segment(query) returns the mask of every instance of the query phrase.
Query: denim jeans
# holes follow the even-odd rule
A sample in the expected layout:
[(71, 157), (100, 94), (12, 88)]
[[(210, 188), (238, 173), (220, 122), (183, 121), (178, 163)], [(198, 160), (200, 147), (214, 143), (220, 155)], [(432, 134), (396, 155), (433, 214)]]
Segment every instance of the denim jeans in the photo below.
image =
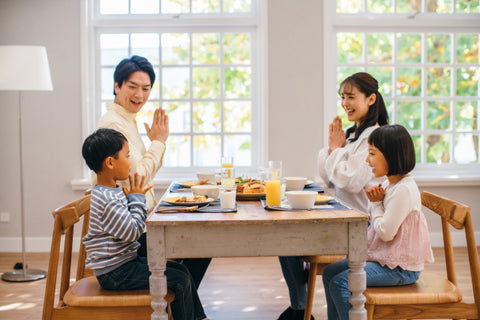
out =
[[(337, 320), (335, 319), (345, 320), (349, 319), (349, 312), (351, 305), (348, 300), (351, 294), (348, 288), (348, 272), (349, 270), (347, 258), (330, 264), (323, 270), (322, 275), (327, 304), (327, 310), (328, 320)], [(379, 263), (368, 260), (364, 269), (366, 273), (367, 283), (367, 287), (384, 286), (398, 286), (411, 284), (417, 281), (421, 271), (413, 271), (405, 270), (399, 267), (392, 270), (386, 266), (382, 267)]]
[[(175, 299), (171, 304), (172, 314), (175, 320), (200, 320), (206, 317), (196, 289), (188, 269), (183, 265), (173, 261), (167, 261), (165, 274), (167, 278), (167, 288), (175, 292)], [(149, 289), (149, 279), (150, 273), (147, 262), (147, 258), (137, 256), (134, 260), (127, 262), (116, 269), (104, 275), (96, 276), (102, 288), (110, 290), (148, 289)]]
[[(184, 259), (177, 262), (180, 262), (187, 267), (189, 271), (192, 276), (195, 287), (198, 289), (201, 282), (203, 278), (212, 259), (210, 258), (190, 258), (188, 259)], [(138, 255), (142, 257), (147, 257), (146, 244), (146, 233), (143, 233), (141, 237), (137, 241), (142, 245), (138, 250)]]
[(279, 259), (283, 275), (285, 279), (288, 288), (290, 300), (290, 305), (292, 309), (299, 310), (304, 310), (306, 302), (306, 296), (308, 276), (308, 270), (305, 266), (302, 257), (291, 256), (289, 257), (279, 257)]

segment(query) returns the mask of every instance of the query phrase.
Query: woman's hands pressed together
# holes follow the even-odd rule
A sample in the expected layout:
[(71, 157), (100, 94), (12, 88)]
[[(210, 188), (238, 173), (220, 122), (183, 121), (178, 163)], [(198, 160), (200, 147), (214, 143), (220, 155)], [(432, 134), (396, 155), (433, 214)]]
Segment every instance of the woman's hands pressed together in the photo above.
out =
[(142, 175), (140, 180), (138, 173), (135, 173), (133, 179), (131, 174), (129, 176), (130, 190), (128, 190), (125, 186), (123, 187), (122, 188), (126, 196), (130, 194), (137, 193), (144, 194), (150, 190), (153, 186), (154, 185), (151, 185), (144, 187), (145, 179), (146, 179), (145, 175)]
[(328, 154), (329, 154), (334, 150), (338, 148), (342, 148), (345, 144), (346, 139), (346, 135), (342, 128), (342, 122), (339, 116), (336, 116), (333, 121), (329, 126), (329, 134), (328, 141), (329, 147)]
[(157, 108), (154, 113), (154, 117), (151, 128), (149, 126), (147, 123), (144, 123), (147, 134), (151, 141), (157, 140), (165, 143), (169, 135), (169, 119), (165, 112), (162, 108)]

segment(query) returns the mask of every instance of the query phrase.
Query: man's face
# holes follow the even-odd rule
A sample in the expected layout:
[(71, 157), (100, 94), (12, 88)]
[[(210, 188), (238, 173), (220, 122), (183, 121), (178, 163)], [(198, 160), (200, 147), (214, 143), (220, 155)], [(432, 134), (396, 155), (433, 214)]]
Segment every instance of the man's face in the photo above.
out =
[(150, 78), (148, 74), (142, 71), (136, 71), (130, 75), (130, 77), (120, 86), (116, 81), (114, 87), (116, 95), (114, 102), (119, 105), (123, 107), (128, 111), (133, 113), (137, 113), (143, 106), (147, 102), (151, 89), (151, 83)]

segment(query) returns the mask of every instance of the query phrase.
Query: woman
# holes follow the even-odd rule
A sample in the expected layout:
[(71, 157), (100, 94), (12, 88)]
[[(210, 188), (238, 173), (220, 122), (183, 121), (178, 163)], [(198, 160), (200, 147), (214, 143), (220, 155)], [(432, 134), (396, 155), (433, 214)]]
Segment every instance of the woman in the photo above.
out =
[[(335, 197), (340, 200), (366, 213), (368, 200), (363, 190), (381, 182), (382, 178), (375, 178), (365, 159), (368, 154), (368, 137), (373, 130), (382, 125), (388, 124), (388, 114), (382, 97), (378, 90), (378, 81), (367, 73), (361, 72), (352, 75), (343, 80), (340, 86), (341, 103), (347, 115), (348, 120), (355, 124), (343, 132), (341, 119), (337, 116), (329, 126), (328, 145), (319, 152), (318, 163), (320, 175), (324, 182), (335, 189)], [(290, 306), (280, 316), (277, 320), (290, 320), (303, 319), (306, 300), (306, 288), (308, 276), (308, 272), (301, 257), (279, 257), (281, 268), (289, 290)]]

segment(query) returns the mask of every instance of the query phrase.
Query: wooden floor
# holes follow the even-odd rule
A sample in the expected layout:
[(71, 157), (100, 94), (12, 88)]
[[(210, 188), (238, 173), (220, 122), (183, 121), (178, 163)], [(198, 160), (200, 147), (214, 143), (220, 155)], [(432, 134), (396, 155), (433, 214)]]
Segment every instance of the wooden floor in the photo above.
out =
[[(199, 289), (200, 296), (208, 316), (218, 320), (274, 320), (289, 304), (287, 289), (276, 257), (257, 257), (255, 258), (220, 258), (214, 259)], [(0, 319), (9, 319), (24, 320), (41, 319), (45, 286), (45, 279), (33, 282), (19, 283), (11, 283), (0, 280)], [(470, 282), (467, 257), (465, 248), (455, 248), (459, 286), (463, 293), (465, 301), (474, 302)], [(314, 304), (313, 313), (317, 320), (326, 319), (326, 308), (321, 279), (317, 277), (317, 283)], [(48, 262), (48, 253), (43, 253), (27, 254), (27, 263), (31, 269), (47, 270)], [(0, 273), (11, 270), (16, 262), (21, 261), (21, 254), (0, 253)], [(444, 274), (444, 263), (442, 250), (434, 249), (436, 262), (426, 266), (426, 270), (438, 272)]]

